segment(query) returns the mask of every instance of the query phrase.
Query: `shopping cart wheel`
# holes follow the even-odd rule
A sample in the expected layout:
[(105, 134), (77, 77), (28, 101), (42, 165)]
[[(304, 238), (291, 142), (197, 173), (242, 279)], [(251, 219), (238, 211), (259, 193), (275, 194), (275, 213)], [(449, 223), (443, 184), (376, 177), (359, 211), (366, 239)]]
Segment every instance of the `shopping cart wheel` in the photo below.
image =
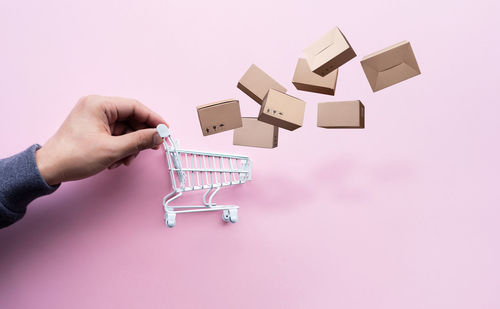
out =
[(231, 223), (236, 223), (238, 220), (238, 209), (230, 209), (229, 212), (229, 219)]
[(222, 214), (222, 218), (224, 222), (229, 222), (230, 218), (230, 214), (229, 210), (225, 209), (227, 210), (223, 210)]
[(166, 219), (166, 225), (170, 228), (174, 227), (176, 224), (176, 215), (174, 214), (167, 214)]

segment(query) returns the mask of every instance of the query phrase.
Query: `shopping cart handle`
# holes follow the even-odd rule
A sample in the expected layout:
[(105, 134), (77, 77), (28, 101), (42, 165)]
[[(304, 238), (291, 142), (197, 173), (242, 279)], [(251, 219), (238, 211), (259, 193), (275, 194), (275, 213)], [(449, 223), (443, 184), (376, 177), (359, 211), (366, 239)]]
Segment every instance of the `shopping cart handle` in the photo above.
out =
[(170, 134), (168, 127), (164, 124), (159, 124), (156, 129), (161, 138), (166, 138), (171, 135)]

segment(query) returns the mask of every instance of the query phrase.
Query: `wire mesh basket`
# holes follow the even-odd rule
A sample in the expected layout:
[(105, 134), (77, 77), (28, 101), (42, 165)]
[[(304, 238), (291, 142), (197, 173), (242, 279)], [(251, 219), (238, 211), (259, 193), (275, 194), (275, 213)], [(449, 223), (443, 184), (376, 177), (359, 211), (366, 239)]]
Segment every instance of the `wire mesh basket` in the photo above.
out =
[[(212, 211), (222, 211), (222, 219), (226, 222), (236, 223), (238, 220), (238, 205), (218, 205), (213, 202), (213, 198), (222, 187), (242, 184), (251, 179), (252, 161), (246, 156), (216, 153), (179, 149), (178, 143), (173, 140), (169, 129), (166, 125), (160, 124), (157, 128), (158, 133), (163, 140), (163, 145), (165, 150), (173, 191), (166, 195), (163, 199), (163, 204), (165, 211), (165, 222), (168, 227), (174, 227), (176, 224), (176, 215), (182, 213), (188, 213)], [(185, 192), (198, 190), (206, 190), (203, 196), (202, 204), (194, 205), (178, 205), (172, 206), (170, 203), (180, 197)]]

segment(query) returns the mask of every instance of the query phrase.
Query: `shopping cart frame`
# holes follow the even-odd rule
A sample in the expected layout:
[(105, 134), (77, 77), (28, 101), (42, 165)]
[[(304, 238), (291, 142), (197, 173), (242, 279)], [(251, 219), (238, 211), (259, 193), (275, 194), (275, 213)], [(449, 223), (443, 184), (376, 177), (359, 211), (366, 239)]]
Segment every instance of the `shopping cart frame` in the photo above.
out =
[[(157, 125), (157, 131), (161, 138), (162, 138), (168, 165), (171, 181), (173, 191), (167, 194), (163, 199), (163, 204), (165, 212), (165, 222), (168, 227), (174, 227), (176, 224), (176, 215), (183, 213), (191, 213), (211, 211), (222, 211), (222, 219), (226, 222), (236, 223), (238, 220), (238, 212), (239, 206), (235, 205), (218, 205), (213, 202), (214, 196), (219, 192), (222, 187), (228, 187), (233, 185), (242, 184), (251, 179), (252, 162), (247, 156), (189, 150), (179, 149), (177, 142), (173, 140), (169, 128), (163, 124)], [(194, 191), (207, 190), (203, 196), (202, 205), (170, 205), (170, 203), (182, 196), (184, 192)]]

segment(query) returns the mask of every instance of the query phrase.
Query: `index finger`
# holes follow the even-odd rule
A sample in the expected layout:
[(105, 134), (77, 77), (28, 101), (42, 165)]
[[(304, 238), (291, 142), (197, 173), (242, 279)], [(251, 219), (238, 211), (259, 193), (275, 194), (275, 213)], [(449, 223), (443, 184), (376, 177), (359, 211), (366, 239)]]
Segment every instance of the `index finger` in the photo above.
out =
[(148, 126), (153, 128), (162, 123), (166, 124), (166, 121), (159, 115), (153, 111), (137, 100), (133, 99), (118, 97), (106, 97), (106, 100), (111, 104), (108, 108), (112, 108), (114, 113), (116, 113), (116, 117), (115, 121), (134, 120), (140, 123), (144, 123)]

